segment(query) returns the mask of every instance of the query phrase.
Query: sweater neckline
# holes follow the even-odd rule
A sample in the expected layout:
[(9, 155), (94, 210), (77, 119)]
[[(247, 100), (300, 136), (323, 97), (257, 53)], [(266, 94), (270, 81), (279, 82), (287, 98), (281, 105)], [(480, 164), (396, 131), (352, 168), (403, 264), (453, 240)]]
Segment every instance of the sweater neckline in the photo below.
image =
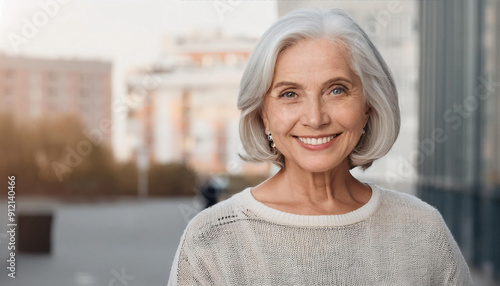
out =
[(247, 208), (252, 210), (260, 217), (266, 220), (280, 224), (288, 225), (316, 227), (320, 226), (324, 227), (329, 226), (338, 227), (358, 223), (368, 218), (375, 212), (379, 205), (380, 197), (380, 190), (374, 183), (365, 183), (372, 188), (372, 194), (370, 200), (365, 204), (359, 208), (346, 214), (334, 215), (302, 215), (290, 213), (278, 210), (268, 206), (261, 202), (255, 199), (251, 192), (252, 188), (250, 187), (245, 189), (241, 194)]

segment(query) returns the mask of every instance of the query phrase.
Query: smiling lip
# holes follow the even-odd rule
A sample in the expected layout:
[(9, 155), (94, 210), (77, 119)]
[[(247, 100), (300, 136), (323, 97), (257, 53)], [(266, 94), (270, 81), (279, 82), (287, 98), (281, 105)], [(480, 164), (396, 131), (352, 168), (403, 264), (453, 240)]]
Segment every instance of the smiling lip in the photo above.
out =
[(329, 135), (315, 136), (295, 136), (295, 139), (296, 137), (298, 143), (303, 147), (309, 150), (322, 150), (327, 148), (332, 145), (335, 140), (336, 142), (336, 138), (342, 133), (338, 133), (338, 134)]

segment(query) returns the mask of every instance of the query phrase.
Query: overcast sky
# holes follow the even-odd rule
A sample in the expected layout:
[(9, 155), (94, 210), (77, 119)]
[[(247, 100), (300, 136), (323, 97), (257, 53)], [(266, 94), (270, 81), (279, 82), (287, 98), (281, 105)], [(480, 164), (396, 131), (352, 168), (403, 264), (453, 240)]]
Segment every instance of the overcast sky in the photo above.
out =
[[(226, 34), (237, 35), (260, 36), (277, 18), (276, 1), (205, 1), (183, 0), (83, 0), (0, 0), (0, 52), (11, 54), (41, 57), (96, 59), (113, 62), (113, 101), (123, 95), (125, 90), (124, 79), (125, 71), (131, 67), (152, 63), (159, 57), (162, 37), (166, 34), (172, 36), (183, 34), (195, 29), (211, 27), (220, 27)], [(124, 130), (124, 124), (114, 117), (115, 124), (113, 142), (119, 142)], [(118, 155), (123, 150), (117, 149)], [(118, 143), (113, 146), (119, 147)]]
[[(175, 35), (185, 33), (195, 28), (220, 26), (227, 34), (260, 35), (276, 18), (276, 3), (272, 1), (204, 1), (182, 0), (66, 0), (61, 4), (55, 0), (1, 0), (0, 14), (0, 49), (5, 52), (47, 56), (58, 56), (71, 57), (76, 56), (115, 59), (125, 57), (139, 60), (150, 58), (158, 54), (161, 36), (165, 34)], [(33, 36), (24, 33), (31, 24), (37, 29)], [(24, 39), (20, 45), (13, 44), (14, 33)], [(44, 7), (39, 3), (56, 3)], [(49, 15), (46, 22), (42, 14)]]

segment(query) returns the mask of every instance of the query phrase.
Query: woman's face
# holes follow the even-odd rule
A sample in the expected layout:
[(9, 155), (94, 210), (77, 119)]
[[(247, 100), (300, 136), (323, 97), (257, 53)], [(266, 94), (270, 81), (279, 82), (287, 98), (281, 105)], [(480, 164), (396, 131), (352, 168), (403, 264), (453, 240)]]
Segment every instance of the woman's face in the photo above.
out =
[(298, 167), (306, 171), (315, 172), (324, 172), (334, 168), (346, 160), (360, 139), (363, 128), (368, 121), (370, 109), (363, 94), (360, 78), (350, 69), (348, 55), (339, 45), (325, 39), (312, 39), (300, 42), (282, 52), (277, 59), (272, 85), (265, 98), (262, 118), (267, 132), (271, 131), (276, 147), (285, 157), (285, 168)]

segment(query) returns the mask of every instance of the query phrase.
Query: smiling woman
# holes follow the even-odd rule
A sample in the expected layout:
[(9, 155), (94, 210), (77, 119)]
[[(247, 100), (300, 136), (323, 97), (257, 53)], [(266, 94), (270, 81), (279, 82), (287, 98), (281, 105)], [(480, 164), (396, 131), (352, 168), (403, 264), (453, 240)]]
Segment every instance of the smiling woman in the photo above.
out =
[(279, 20), (263, 35), (251, 56), (242, 78), (238, 106), (241, 110), (240, 133), (247, 160), (273, 162), (282, 168), (278, 173), (254, 188), (249, 188), (214, 206), (203, 211), (191, 220), (182, 237), (169, 280), (170, 285), (436, 285), (471, 285), (469, 270), (459, 249), (438, 211), (415, 197), (359, 181), (351, 175), (350, 170), (355, 167), (367, 168), (390, 150), (399, 132), (400, 120), (397, 93), (391, 74), (384, 61), (365, 33), (341, 9), (305, 10), (293, 12)]
[(265, 97), (263, 110), (261, 114), (266, 132), (271, 133), (277, 150), (286, 158), (284, 167), (289, 171), (297, 169), (314, 173), (323, 172), (341, 167), (343, 163), (348, 164), (348, 157), (359, 141), (365, 126), (369, 118), (370, 108), (364, 96), (360, 79), (351, 69), (345, 51), (339, 44), (326, 39), (311, 39), (302, 41), (282, 52), (278, 57), (275, 68), (272, 87)]

